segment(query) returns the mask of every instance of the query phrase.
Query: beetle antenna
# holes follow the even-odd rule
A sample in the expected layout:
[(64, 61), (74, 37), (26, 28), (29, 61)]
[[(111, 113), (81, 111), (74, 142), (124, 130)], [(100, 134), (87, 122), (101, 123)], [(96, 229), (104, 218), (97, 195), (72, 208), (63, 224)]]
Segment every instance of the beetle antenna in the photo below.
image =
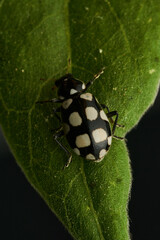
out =
[(67, 70), (67, 74), (71, 73), (71, 58), (68, 58), (68, 63)]
[(85, 90), (86, 90), (93, 84), (95, 80), (99, 78), (101, 74), (102, 75), (104, 72), (105, 68), (104, 66), (101, 70), (101, 71), (94, 75), (93, 79), (86, 84), (86, 86)]

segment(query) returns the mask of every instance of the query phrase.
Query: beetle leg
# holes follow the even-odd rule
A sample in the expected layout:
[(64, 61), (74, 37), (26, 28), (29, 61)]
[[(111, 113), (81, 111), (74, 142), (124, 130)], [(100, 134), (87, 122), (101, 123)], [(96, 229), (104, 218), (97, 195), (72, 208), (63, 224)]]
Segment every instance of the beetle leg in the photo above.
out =
[(62, 130), (62, 126), (59, 127), (55, 129), (50, 129), (50, 132), (54, 134), (52, 135), (54, 135), (61, 130)]
[[(109, 114), (110, 112), (110, 111), (107, 105), (103, 104), (100, 104), (103, 109), (106, 108), (108, 112)], [(125, 126), (117, 123), (116, 122), (116, 126), (124, 128), (123, 127)], [(114, 119), (113, 121), (112, 117), (110, 117), (111, 122), (114, 123)]]
[(118, 112), (117, 111), (113, 111), (111, 112), (110, 112), (106, 114), (108, 118), (112, 118), (112, 116), (116, 116), (113, 126), (112, 130), (112, 134), (114, 134), (116, 126), (118, 119)]
[(108, 118), (112, 118), (110, 117), (116, 116), (115, 120), (113, 124), (112, 132), (112, 136), (115, 138), (123, 140), (125, 138), (121, 137), (118, 137), (114, 135), (114, 134), (116, 127), (118, 119), (118, 112), (117, 111), (114, 111), (110, 112), (106, 114)]
[[(41, 101), (37, 101), (36, 104), (38, 103), (39, 104), (48, 103), (49, 102), (53, 103), (57, 103), (61, 101), (60, 99), (55, 99), (57, 98), (49, 100)], [(59, 113), (61, 108), (60, 107), (56, 108), (53, 107), (53, 110), (54, 114), (61, 123), (61, 119), (57, 113), (58, 111)]]
[(60, 99), (52, 98), (54, 99), (40, 101), (37, 101), (36, 104), (39, 103), (41, 104), (50, 102), (51, 103), (61, 103), (65, 100)]
[(69, 156), (68, 160), (63, 169), (66, 167), (68, 167), (70, 164), (72, 159), (72, 155), (64, 145), (60, 142), (58, 138), (59, 138), (64, 135), (64, 133), (61, 127), (53, 136), (54, 139), (66, 153), (68, 156), (69, 154)]
[(59, 113), (61, 108), (59, 107), (57, 108), (53, 108), (54, 115), (55, 115), (60, 122), (62, 122), (61, 118), (60, 117), (57, 113), (58, 111)]
[(127, 140), (123, 137), (121, 137), (113, 135), (113, 138), (120, 140)]

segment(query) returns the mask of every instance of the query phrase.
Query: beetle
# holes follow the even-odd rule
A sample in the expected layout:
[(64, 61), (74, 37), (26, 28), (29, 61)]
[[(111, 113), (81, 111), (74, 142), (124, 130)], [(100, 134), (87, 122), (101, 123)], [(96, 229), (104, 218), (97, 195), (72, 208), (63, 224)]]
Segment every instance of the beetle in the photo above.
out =
[[(88, 88), (92, 85), (95, 80), (99, 78), (104, 71), (104, 67), (98, 74), (94, 75), (93, 79), (86, 84), (83, 82), (73, 77), (71, 73), (67, 74), (55, 81), (55, 84), (58, 89), (58, 97), (50, 100), (43, 101), (39, 101), (36, 103), (44, 103), (48, 102), (55, 103), (61, 103), (61, 106), (53, 109), (55, 115), (59, 120), (61, 122), (61, 126), (56, 130), (53, 136), (55, 140), (60, 146), (69, 156), (68, 160), (65, 167), (68, 167), (71, 162), (72, 156), (70, 152), (59, 140), (61, 136), (65, 135), (70, 146), (76, 154), (81, 156), (89, 160), (96, 162), (100, 162), (104, 157), (107, 153), (111, 145), (112, 137), (114, 137), (122, 140), (123, 138), (115, 136), (114, 133), (117, 125), (123, 127), (122, 125), (117, 124), (118, 118), (118, 111), (112, 111), (110, 112), (108, 107), (104, 104), (100, 104), (93, 94), (87, 92)], [(108, 111), (106, 114), (104, 111), (105, 107)], [(111, 127), (110, 120), (113, 124), (112, 130)], [(115, 121), (111, 118), (115, 115)], [(57, 114), (61, 112), (61, 117)]]

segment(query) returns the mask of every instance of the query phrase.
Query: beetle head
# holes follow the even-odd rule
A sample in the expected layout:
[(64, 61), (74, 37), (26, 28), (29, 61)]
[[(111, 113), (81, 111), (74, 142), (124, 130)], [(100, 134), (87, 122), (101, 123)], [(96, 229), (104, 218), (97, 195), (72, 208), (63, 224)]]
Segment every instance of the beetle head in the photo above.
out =
[(85, 85), (82, 81), (79, 80), (74, 78), (71, 74), (66, 74), (66, 75), (55, 81), (55, 84), (58, 88), (58, 95), (60, 99), (65, 99), (71, 97), (71, 95), (78, 94), (76, 93), (80, 92), (85, 89), (86, 86)]

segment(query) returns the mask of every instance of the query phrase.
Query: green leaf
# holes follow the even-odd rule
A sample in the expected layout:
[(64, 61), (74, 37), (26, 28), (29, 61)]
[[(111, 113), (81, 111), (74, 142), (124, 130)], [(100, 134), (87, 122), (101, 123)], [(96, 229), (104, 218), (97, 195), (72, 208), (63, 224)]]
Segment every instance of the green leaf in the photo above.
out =
[[(60, 125), (53, 115), (52, 104), (36, 105), (35, 101), (56, 98), (56, 92), (52, 88), (54, 84), (54, 80), (70, 71), (78, 78), (86, 82), (93, 78), (94, 74), (98, 73), (102, 67), (106, 67), (104, 74), (97, 80), (90, 90), (101, 102), (107, 104), (110, 110), (117, 110), (119, 114), (119, 123), (124, 124), (124, 129), (116, 128), (116, 135), (123, 136), (136, 124), (149, 106), (153, 103), (158, 87), (160, 75), (160, 21), (159, 16), (160, 8), (159, 1), (135, 1), (97, 0), (93, 1), (77, 0), (52, 0), (36, 1), (0, 0), (0, 43), (1, 47), (0, 56), (0, 121), (5, 135), (17, 162), (32, 185), (43, 198), (51, 209), (63, 223), (75, 239), (90, 239), (125, 240), (129, 239), (127, 212), (128, 197), (131, 183), (130, 165), (125, 143), (114, 139), (110, 151), (103, 161), (99, 163), (89, 162), (73, 154), (73, 160), (68, 169), (62, 170), (67, 160), (67, 156), (52, 139), (51, 129), (56, 129)], [(66, 140), (62, 137), (62, 142), (67, 146)], [(71, 58), (71, 65), (68, 63)]]

